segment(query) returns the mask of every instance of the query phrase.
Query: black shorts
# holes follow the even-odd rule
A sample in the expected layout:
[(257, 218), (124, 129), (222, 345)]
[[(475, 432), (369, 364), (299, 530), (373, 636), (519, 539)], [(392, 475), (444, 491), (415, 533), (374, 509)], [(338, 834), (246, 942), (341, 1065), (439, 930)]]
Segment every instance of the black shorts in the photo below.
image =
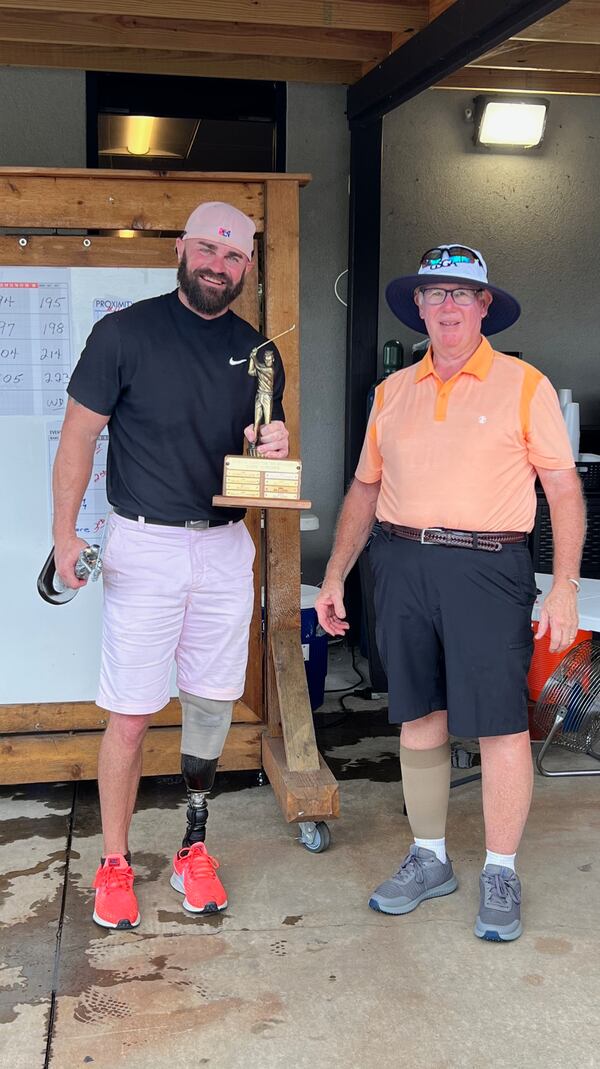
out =
[(528, 729), (527, 675), (533, 650), (531, 611), (537, 593), (531, 556), (525, 543), (504, 545), (498, 553), (418, 543), (378, 531), (368, 550), (374, 581), (377, 646), (388, 677), (390, 723), (413, 721), (434, 711), (448, 708), (449, 733), (461, 737), (484, 737), (517, 733)]

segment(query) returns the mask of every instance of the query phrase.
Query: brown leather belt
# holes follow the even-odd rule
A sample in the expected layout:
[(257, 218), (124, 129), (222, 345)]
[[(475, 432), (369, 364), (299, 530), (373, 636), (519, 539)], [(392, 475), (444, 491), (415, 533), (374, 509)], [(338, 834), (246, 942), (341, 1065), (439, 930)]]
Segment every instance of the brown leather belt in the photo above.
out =
[(421, 529), (400, 525), (393, 524), (383, 520), (379, 526), (389, 537), (394, 536), (420, 542), (425, 545), (438, 545), (492, 552), (500, 552), (504, 544), (526, 544), (528, 537), (526, 533), (513, 531), (493, 532), (475, 532), (432, 527)]

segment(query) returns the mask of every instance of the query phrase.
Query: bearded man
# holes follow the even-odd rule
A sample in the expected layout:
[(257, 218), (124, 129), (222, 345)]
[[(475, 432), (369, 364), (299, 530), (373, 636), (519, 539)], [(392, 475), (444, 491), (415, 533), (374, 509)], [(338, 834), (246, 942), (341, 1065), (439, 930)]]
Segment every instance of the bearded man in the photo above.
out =
[[(91, 473), (96, 440), (107, 425), (109, 434), (107, 492), (111, 507), (103, 555), (104, 619), (98, 705), (110, 713), (99, 756), (98, 775), (104, 847), (95, 882), (94, 920), (103, 927), (126, 929), (140, 924), (128, 838), (141, 772), (142, 745), (151, 717), (169, 702), (172, 664), (175, 660), (182, 711), (181, 768), (188, 795), (187, 824), (181, 849), (175, 853), (171, 883), (189, 912), (205, 913), (226, 908), (227, 896), (216, 871), (219, 863), (205, 850), (206, 801), (231, 722), (234, 701), (243, 694), (253, 602), (253, 542), (244, 524), (242, 508), (214, 509), (211, 498), (221, 490), (224, 456), (241, 451), (244, 436), (253, 443), (255, 384), (246, 372), (250, 352), (268, 340), (230, 309), (253, 265), (254, 222), (233, 206), (215, 202), (200, 204), (188, 218), (182, 238), (177, 239), (178, 289), (107, 316), (95, 325), (69, 383), (69, 399), (53, 474), (55, 569), (70, 588), (80, 587), (74, 568), (84, 542), (76, 535), (75, 522)], [(284, 372), (275, 346), (273, 420), (261, 428), (258, 455), (274, 459), (286, 458), (289, 445), (283, 410)]]

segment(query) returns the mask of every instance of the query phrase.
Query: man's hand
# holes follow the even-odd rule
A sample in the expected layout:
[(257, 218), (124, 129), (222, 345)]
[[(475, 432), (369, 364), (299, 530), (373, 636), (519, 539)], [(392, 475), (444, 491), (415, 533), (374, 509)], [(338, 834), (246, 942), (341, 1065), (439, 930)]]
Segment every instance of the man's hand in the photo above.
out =
[[(282, 421), (274, 421), (262, 426), (260, 430), (259, 444), (257, 448), (257, 454), (267, 459), (286, 459), (289, 452), (289, 434), (285, 425)], [(244, 429), (244, 435), (251, 444), (255, 439), (254, 426), (251, 424)]]
[(550, 629), (550, 640), (549, 651), (553, 653), (561, 652), (569, 646), (575, 639), (578, 628), (577, 593), (574, 585), (567, 579), (563, 579), (556, 582), (545, 599), (540, 611), (539, 624), (536, 635), (536, 640), (541, 639)]
[(315, 602), (315, 608), (317, 612), (319, 623), (327, 633), (333, 636), (342, 636), (349, 629), (349, 623), (345, 620), (346, 614), (343, 598), (344, 592), (344, 584), (342, 580), (330, 579), (326, 577), (323, 582), (320, 592)]
[(79, 580), (75, 574), (74, 568), (81, 551), (88, 547), (88, 542), (74, 535), (73, 537), (56, 545), (54, 551), (55, 568), (57, 573), (66, 586), (71, 589), (78, 589), (87, 584), (87, 579)]

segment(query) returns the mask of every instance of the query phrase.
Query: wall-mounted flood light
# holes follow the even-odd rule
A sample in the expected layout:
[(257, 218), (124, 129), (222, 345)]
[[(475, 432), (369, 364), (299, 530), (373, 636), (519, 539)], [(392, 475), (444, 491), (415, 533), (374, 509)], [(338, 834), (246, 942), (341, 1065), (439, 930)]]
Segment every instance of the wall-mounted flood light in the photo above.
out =
[(492, 147), (534, 148), (540, 144), (543, 138), (549, 104), (548, 100), (539, 97), (506, 95), (507, 96), (477, 96), (474, 101), (475, 144)]

